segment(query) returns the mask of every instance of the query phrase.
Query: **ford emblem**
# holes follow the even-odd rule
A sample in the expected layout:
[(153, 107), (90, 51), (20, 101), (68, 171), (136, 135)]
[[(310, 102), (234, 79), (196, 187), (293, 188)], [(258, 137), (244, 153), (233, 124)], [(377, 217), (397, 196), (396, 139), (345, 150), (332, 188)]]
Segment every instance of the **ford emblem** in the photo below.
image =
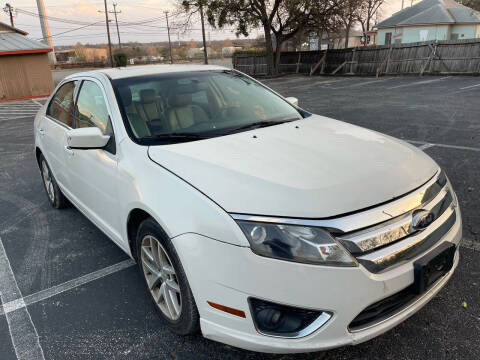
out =
[(412, 216), (412, 220), (411, 224), (412, 228), (416, 230), (420, 230), (424, 229), (430, 225), (435, 219), (435, 215), (429, 211), (427, 210), (421, 209), (423, 210), (418, 210), (413, 213)]

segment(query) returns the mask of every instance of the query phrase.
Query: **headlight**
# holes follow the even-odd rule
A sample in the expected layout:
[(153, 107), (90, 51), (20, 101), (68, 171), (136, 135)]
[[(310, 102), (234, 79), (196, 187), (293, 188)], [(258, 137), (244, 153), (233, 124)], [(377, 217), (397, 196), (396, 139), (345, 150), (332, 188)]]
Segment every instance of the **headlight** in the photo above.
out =
[(263, 256), (296, 262), (324, 265), (341, 266), (357, 266), (356, 262), (333, 238), (327, 231), (319, 228), (291, 225), (287, 225), (245, 221), (238, 220), (237, 222), (249, 241), (252, 251), (257, 254)]

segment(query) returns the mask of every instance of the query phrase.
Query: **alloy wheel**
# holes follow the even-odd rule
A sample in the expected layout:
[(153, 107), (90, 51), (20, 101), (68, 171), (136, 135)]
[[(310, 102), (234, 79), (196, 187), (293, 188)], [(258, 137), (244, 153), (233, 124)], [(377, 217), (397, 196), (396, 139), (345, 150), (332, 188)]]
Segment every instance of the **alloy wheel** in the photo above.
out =
[(150, 235), (146, 235), (142, 240), (141, 249), (141, 259), (142, 267), (147, 284), (156, 304), (165, 316), (171, 320), (176, 320), (181, 316), (182, 303), (182, 299), (179, 281), (172, 263), (164, 248), (156, 238)]
[(55, 202), (55, 193), (53, 181), (52, 176), (48, 167), (48, 166), (44, 160), (42, 162), (42, 176), (47, 193), (50, 201), (53, 203)]

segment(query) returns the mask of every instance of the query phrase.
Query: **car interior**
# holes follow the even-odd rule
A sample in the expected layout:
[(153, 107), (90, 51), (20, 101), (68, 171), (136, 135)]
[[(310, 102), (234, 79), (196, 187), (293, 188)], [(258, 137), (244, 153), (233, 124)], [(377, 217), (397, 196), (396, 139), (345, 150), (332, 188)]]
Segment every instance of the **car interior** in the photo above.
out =
[(128, 121), (133, 132), (136, 137), (140, 138), (168, 132), (168, 133), (177, 132), (203, 122), (207, 122), (211, 119), (208, 111), (209, 101), (212, 97), (208, 89), (202, 89), (194, 84), (181, 84), (175, 83), (170, 85), (167, 90), (152, 88), (158, 84), (150, 83), (151, 88), (145, 88), (137, 89), (135, 85), (120, 87), (119, 92)]

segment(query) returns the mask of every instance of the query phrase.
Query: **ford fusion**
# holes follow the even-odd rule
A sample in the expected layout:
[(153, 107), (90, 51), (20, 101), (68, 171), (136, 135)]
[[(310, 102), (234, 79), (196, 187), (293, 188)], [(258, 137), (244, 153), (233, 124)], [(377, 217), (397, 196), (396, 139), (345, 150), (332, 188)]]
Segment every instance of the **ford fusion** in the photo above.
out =
[(137, 262), (147, 290), (160, 317), (173, 332), (184, 335), (200, 331), (207, 338), (250, 350), (275, 353), (306, 352), (360, 343), (388, 331), (423, 307), (447, 283), (459, 261), (458, 246), (461, 239), (461, 216), (457, 198), (445, 173), (430, 157), (412, 145), (379, 133), (302, 110), (296, 98), (285, 98), (241, 72), (220, 67), (168, 65), (114, 69), (73, 74), (62, 81), (34, 120), (35, 152), (48, 199), (55, 209), (72, 204)]

